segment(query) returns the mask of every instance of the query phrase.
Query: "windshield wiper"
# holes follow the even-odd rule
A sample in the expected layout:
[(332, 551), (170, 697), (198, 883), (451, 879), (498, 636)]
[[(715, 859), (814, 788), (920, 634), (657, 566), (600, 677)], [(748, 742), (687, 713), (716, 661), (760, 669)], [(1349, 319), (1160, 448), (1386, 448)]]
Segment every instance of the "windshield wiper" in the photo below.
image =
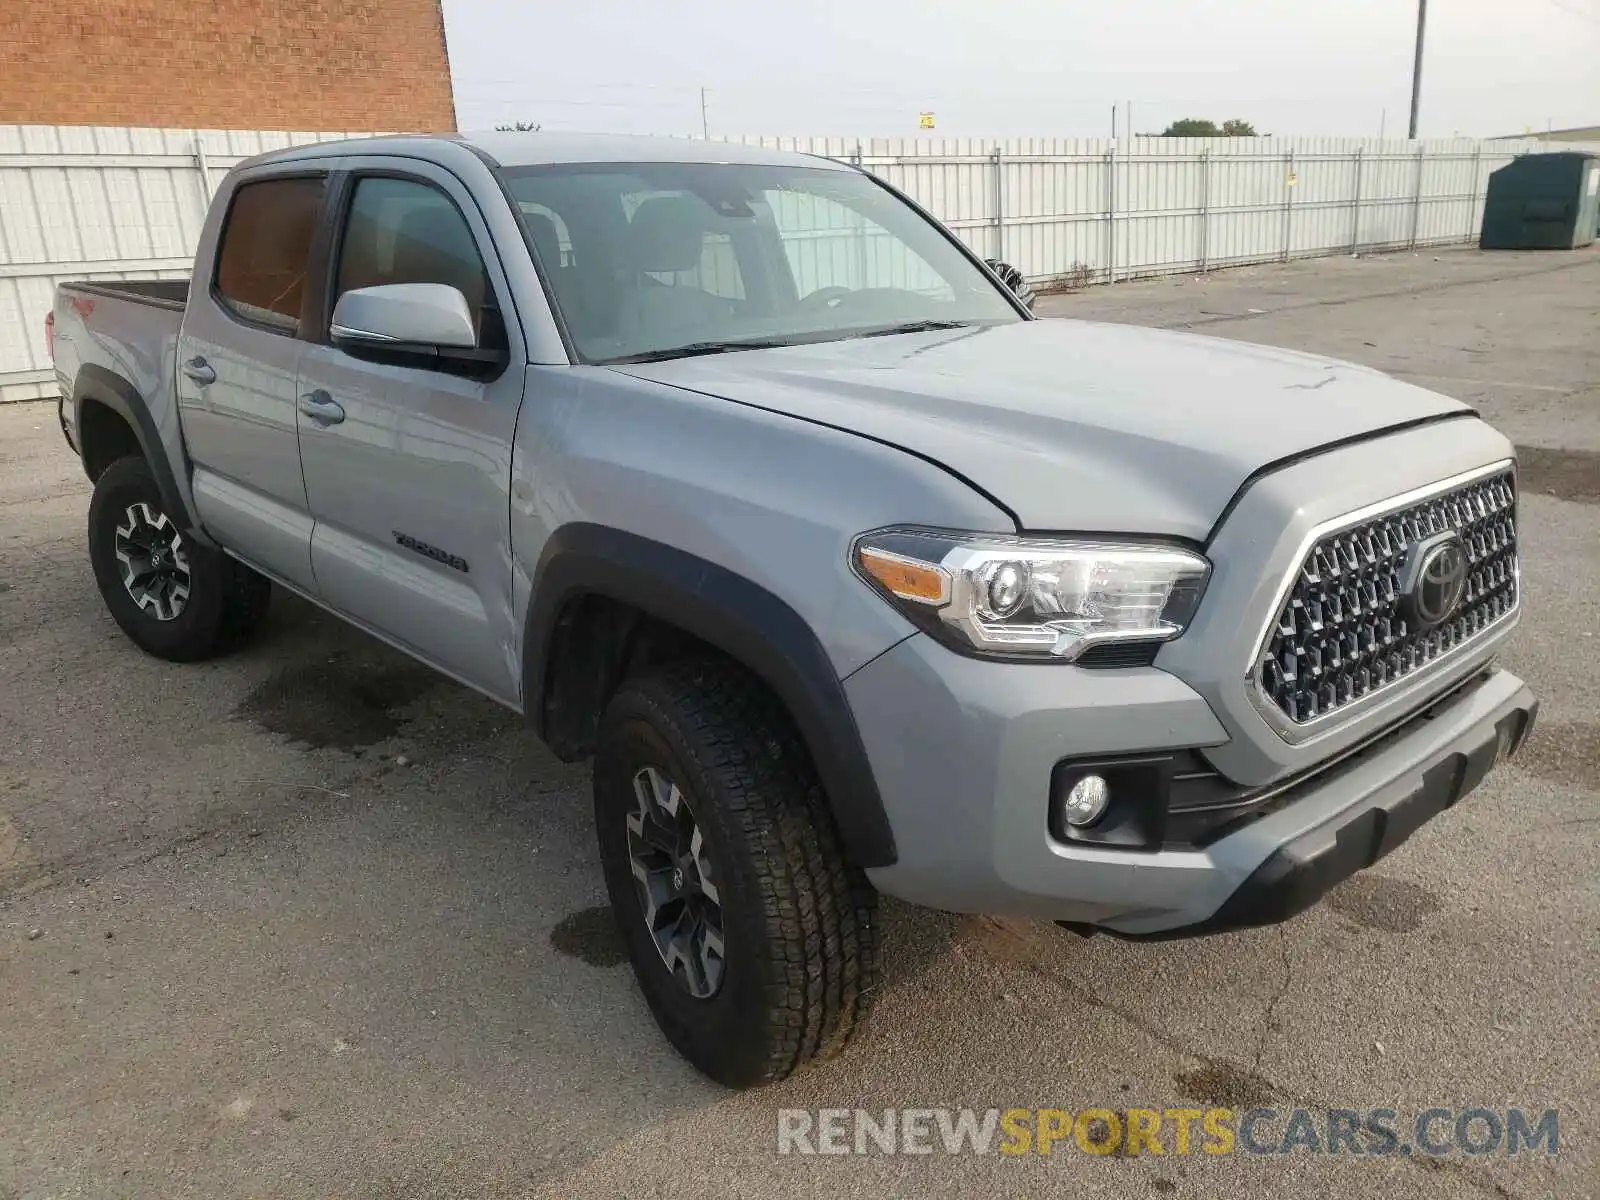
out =
[(975, 322), (952, 320), (921, 320), (866, 330), (854, 335), (860, 337), (873, 337), (972, 327)]
[(669, 360), (684, 357), (700, 356), (748, 350), (779, 348), (797, 344), (791, 339), (771, 339), (719, 340), (694, 342), (679, 346), (648, 351), (613, 358), (605, 361), (614, 364), (634, 364)]
[(780, 348), (859, 338), (973, 327), (975, 322), (951, 320), (922, 320), (866, 329), (843, 329), (760, 339), (699, 341), (678, 346), (636, 353), (604, 360), (613, 365), (646, 363), (748, 350)]

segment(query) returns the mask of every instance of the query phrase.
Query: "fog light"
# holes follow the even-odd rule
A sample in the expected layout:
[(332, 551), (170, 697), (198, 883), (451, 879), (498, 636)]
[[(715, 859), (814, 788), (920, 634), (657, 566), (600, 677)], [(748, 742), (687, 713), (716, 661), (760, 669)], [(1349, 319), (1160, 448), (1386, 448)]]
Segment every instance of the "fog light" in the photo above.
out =
[(1065, 822), (1069, 825), (1080, 828), (1092, 825), (1104, 814), (1109, 800), (1109, 787), (1105, 779), (1098, 775), (1090, 774), (1083, 777), (1073, 784), (1062, 804), (1062, 811)]

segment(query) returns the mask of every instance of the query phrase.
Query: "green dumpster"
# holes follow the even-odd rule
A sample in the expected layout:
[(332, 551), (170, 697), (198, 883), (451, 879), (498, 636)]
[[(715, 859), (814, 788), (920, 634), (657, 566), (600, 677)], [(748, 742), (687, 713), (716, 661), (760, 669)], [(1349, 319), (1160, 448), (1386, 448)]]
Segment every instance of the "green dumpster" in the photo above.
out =
[(1600, 215), (1600, 155), (1575, 152), (1521, 155), (1489, 176), (1479, 247), (1486, 249), (1571, 249), (1594, 243)]

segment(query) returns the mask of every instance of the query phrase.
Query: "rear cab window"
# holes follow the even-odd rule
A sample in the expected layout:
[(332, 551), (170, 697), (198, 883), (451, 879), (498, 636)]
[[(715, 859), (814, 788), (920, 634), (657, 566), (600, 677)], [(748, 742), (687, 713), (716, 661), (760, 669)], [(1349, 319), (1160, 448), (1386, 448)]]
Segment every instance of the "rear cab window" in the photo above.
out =
[(225, 222), (217, 254), (213, 293), (218, 302), (235, 316), (291, 337), (299, 333), (311, 247), (317, 232), (326, 182), (324, 177), (297, 176), (245, 182), (235, 191)]
[(574, 264), (572, 237), (564, 218), (552, 209), (533, 201), (519, 201), (518, 205), (529, 234), (529, 238), (542, 265), (549, 270), (561, 270)]
[[(657, 282), (666, 286), (698, 289), (724, 299), (741, 301), (746, 299), (746, 291), (735, 247), (730, 233), (724, 230), (709, 229), (701, 233), (699, 252), (690, 263), (677, 270), (664, 270), (644, 272)], [(702, 203), (694, 195), (681, 189), (669, 190), (651, 189), (624, 193), (619, 197), (631, 227), (640, 208), (653, 201), (663, 201), (668, 205), (696, 205)]]

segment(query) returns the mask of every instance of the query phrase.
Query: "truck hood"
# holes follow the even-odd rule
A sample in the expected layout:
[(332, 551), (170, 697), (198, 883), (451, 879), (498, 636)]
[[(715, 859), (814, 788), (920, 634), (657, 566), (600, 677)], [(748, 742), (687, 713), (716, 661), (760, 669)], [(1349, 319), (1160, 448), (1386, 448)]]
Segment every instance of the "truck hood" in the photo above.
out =
[(891, 444), (941, 464), (1006, 506), (1025, 530), (1159, 534), (1203, 541), (1245, 479), (1266, 466), (1333, 444), (1432, 418), (1470, 411), (1463, 404), (1357, 365), (1281, 349), (1127, 325), (1045, 319), (999, 326), (878, 337), (616, 366), (629, 375), (825, 424)]

